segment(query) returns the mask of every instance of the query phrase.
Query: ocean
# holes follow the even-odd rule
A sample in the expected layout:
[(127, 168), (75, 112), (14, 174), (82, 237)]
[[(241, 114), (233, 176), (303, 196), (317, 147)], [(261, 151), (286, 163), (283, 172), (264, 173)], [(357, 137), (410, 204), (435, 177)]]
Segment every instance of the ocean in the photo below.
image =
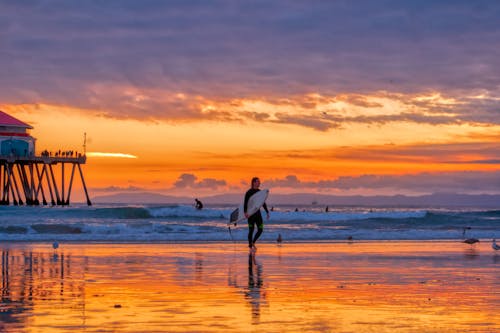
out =
[[(229, 214), (237, 207), (229, 205), (208, 205), (202, 210), (196, 210), (193, 206), (168, 204), (162, 205), (98, 204), (90, 207), (76, 204), (68, 207), (52, 207), (0, 206), (0, 241), (25, 241), (114, 242), (118, 243), (137, 242), (236, 242), (245, 241), (247, 236), (246, 223), (241, 223), (228, 229)], [(336, 242), (345, 241), (352, 236), (353, 241), (400, 240), (458, 240), (471, 237), (489, 241), (493, 238), (500, 238), (500, 210), (474, 209), (468, 208), (454, 209), (387, 207), (330, 207), (328, 212), (317, 204), (308, 206), (274, 206), (269, 220), (265, 221), (265, 229), (260, 241), (275, 241), (280, 234), (285, 242), (331, 241)]]

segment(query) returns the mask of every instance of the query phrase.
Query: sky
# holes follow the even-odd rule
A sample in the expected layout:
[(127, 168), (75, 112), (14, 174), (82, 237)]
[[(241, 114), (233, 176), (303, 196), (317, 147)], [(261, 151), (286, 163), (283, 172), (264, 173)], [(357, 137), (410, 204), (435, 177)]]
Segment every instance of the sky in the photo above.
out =
[(261, 177), (262, 185), (277, 193), (313, 192), (338, 195), (423, 194), (438, 192), (471, 193), (500, 193), (500, 3), (496, 1), (284, 1), (125, 1), (0, 1), (0, 109), (35, 127), (30, 133), (37, 138), (37, 151), (82, 150), (85, 132), (87, 160), (83, 170), (92, 195), (149, 191), (173, 195), (204, 196), (246, 190), (253, 175)]

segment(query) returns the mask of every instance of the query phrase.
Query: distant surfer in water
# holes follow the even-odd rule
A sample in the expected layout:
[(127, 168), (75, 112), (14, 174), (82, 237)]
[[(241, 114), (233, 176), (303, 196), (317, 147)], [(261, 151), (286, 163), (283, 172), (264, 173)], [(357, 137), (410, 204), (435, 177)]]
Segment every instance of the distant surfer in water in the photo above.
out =
[[(260, 180), (257, 176), (251, 179), (251, 188), (246, 192), (244, 202), (244, 210), (245, 216), (248, 220), (248, 224), (249, 230), (248, 235), (248, 239), (249, 249), (256, 250), (255, 244), (258, 239), (261, 235), (263, 231), (263, 221), (260, 209), (251, 216), (247, 213), (248, 201), (253, 194), (260, 191)], [(262, 207), (263, 207), (267, 215), (267, 219), (269, 219), (269, 211), (265, 202)], [(257, 225), (257, 234), (253, 235), (255, 228)]]
[(203, 205), (201, 201), (196, 198), (195, 199), (195, 205), (196, 209), (201, 210), (203, 207)]

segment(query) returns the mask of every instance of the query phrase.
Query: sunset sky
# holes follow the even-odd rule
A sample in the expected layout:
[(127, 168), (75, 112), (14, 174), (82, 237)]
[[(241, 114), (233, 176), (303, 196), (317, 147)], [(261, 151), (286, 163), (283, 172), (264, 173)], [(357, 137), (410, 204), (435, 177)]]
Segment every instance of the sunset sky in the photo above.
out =
[(255, 174), (276, 193), (317, 192), (328, 194), (420, 194), (438, 192), (479, 193), (500, 193), (500, 2), (492, 1), (150, 1), (0, 1), (0, 110), (34, 126), (30, 133), (37, 138), (37, 150), (83, 150), (83, 137), (86, 132), (88, 159), (84, 169), (91, 195), (151, 191), (165, 194), (201, 196), (243, 191)]

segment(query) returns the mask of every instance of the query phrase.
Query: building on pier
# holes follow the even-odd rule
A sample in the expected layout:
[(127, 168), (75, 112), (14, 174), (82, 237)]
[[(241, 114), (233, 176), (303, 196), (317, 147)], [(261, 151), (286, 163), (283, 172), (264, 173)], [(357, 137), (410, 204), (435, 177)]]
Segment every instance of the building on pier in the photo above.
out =
[(29, 125), (1, 111), (0, 112), (0, 155), (5, 156), (33, 156), (35, 152), (35, 139), (27, 131), (34, 128)]
[[(51, 154), (46, 151), (36, 156), (35, 144), (37, 140), (29, 134), (28, 130), (33, 129), (31, 126), (5, 113), (0, 110), (0, 204), (8, 206), (11, 202), (15, 205), (39, 205), (41, 200), (42, 204), (47, 205), (49, 200), (52, 205), (69, 205), (74, 176), (77, 169), (79, 173), (85, 193), (88, 205), (91, 205), (82, 170), (81, 165), (86, 163), (86, 154), (62, 153)], [(65, 165), (71, 165), (71, 171), (69, 181), (65, 171)]]

